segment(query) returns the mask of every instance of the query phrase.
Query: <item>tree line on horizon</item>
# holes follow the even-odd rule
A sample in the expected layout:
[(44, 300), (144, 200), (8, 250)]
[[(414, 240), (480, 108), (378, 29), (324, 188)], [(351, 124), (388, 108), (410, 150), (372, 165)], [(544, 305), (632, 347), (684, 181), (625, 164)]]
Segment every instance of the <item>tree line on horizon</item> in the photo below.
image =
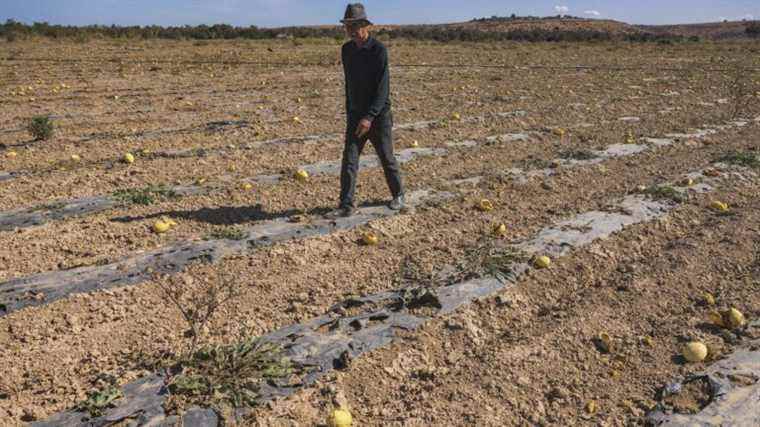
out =
[(533, 21), (556, 20), (590, 20), (592, 19), (569, 15), (557, 15), (540, 17), (542, 16), (520, 16), (512, 13), (510, 16), (501, 16), (493, 15), (490, 17), (485, 17), (472, 19), (470, 22), (499, 22), (522, 21)]
[(747, 25), (746, 29), (746, 33), (749, 37), (756, 38), (760, 38), (760, 21), (755, 21)]
[[(53, 25), (43, 22), (29, 25), (9, 19), (4, 24), (0, 24), (0, 37), (10, 42), (35, 36), (57, 39), (74, 39), (82, 42), (94, 38), (134, 39), (207, 40), (301, 38), (323, 38), (344, 39), (344, 33), (340, 26), (328, 27), (285, 27), (281, 28), (237, 27), (226, 24), (187, 26), (104, 26), (98, 25), (82, 26)], [(504, 41), (549, 42), (604, 41), (620, 40), (632, 42), (672, 42), (699, 41), (698, 37), (687, 37), (671, 34), (656, 34), (644, 32), (628, 34), (614, 34), (607, 31), (593, 30), (529, 29), (519, 29), (508, 31), (483, 31), (478, 29), (449, 26), (425, 25), (408, 25), (392, 28), (379, 28), (375, 33), (380, 37), (386, 39), (399, 39), (432, 40), (441, 42), (460, 41)], [(760, 21), (747, 24), (746, 33), (748, 37), (760, 37)], [(494, 18), (473, 19), (474, 22)], [(519, 19), (510, 17), (502, 19)], [(537, 20), (541, 18), (529, 17)]]

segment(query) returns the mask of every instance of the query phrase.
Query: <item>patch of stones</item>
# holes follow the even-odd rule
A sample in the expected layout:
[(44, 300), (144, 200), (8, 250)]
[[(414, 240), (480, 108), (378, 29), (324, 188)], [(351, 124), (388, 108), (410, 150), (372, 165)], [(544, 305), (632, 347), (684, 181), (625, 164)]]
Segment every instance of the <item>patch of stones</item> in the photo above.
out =
[[(475, 300), (492, 296), (506, 288), (515, 285), (519, 278), (532, 267), (524, 261), (517, 261), (511, 265), (510, 274), (503, 278), (484, 277), (436, 288), (405, 288), (347, 300), (335, 305), (324, 315), (303, 323), (285, 327), (262, 337), (266, 341), (276, 344), (284, 350), (284, 355), (300, 366), (310, 367), (305, 374), (295, 378), (263, 384), (258, 397), (259, 403), (288, 396), (312, 384), (331, 371), (345, 368), (356, 358), (392, 342), (400, 331), (413, 331), (432, 318), (445, 316)], [(604, 239), (630, 225), (647, 222), (663, 217), (678, 205), (668, 201), (654, 201), (643, 195), (631, 195), (620, 201), (611, 210), (588, 212), (544, 229), (531, 239), (503, 245), (505, 251), (522, 253), (526, 256), (551, 255), (558, 257), (566, 255), (572, 250), (582, 248), (597, 240)], [(102, 417), (90, 420), (81, 412), (61, 412), (39, 426), (65, 425), (69, 426), (102, 425), (140, 417), (136, 425), (164, 426), (171, 422), (190, 420), (203, 420), (189, 425), (200, 427), (218, 426), (220, 422), (216, 417), (200, 416), (202, 408), (192, 408), (182, 419), (165, 414), (160, 408), (168, 393), (165, 385), (168, 378), (160, 374), (136, 381), (147, 385), (144, 392), (130, 392), (131, 398), (123, 398)], [(702, 182), (689, 188), (672, 186), (679, 193), (708, 193), (724, 180), (731, 180), (736, 176), (755, 180), (757, 174), (735, 166), (730, 173), (720, 177), (707, 177), (700, 171), (693, 173), (703, 177)], [(729, 408), (733, 413), (756, 414), (756, 400), (746, 399)], [(760, 371), (753, 352), (752, 364), (741, 363), (756, 376)], [(237, 416), (243, 416), (246, 412), (241, 410)]]

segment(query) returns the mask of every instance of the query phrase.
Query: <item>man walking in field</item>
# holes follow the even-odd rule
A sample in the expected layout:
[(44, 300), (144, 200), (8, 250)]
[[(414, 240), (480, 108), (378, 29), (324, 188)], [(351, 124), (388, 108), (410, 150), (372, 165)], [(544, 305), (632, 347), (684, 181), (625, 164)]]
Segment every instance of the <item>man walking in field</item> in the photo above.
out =
[(369, 27), (373, 24), (368, 20), (363, 4), (348, 4), (342, 24), (351, 40), (342, 46), (342, 61), (344, 70), (347, 120), (347, 127), (342, 161), (340, 203), (337, 215), (350, 217), (355, 211), (355, 192), (359, 159), (367, 140), (371, 141), (384, 171), (386, 181), (392, 196), (389, 208), (397, 211), (404, 207), (404, 193), (398, 163), (393, 154), (391, 101), (390, 100), (388, 55), (386, 47), (380, 42), (369, 35)]

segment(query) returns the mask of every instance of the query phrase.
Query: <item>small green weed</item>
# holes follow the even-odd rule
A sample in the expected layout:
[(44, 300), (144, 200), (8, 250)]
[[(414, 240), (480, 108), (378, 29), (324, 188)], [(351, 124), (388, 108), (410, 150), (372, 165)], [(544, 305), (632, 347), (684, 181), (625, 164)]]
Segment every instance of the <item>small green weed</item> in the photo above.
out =
[(248, 237), (248, 233), (241, 229), (236, 227), (225, 227), (225, 228), (213, 231), (207, 236), (206, 240), (210, 240), (214, 239), (221, 240), (230, 240), (239, 241), (244, 240)]
[(47, 116), (34, 116), (30, 121), (27, 127), (27, 129), (31, 135), (35, 138), (35, 141), (48, 140), (53, 137), (54, 131), (54, 126), (52, 120)]
[(125, 204), (150, 205), (160, 200), (178, 197), (177, 193), (173, 190), (162, 185), (158, 186), (152, 186), (136, 189), (119, 190), (111, 194), (113, 198)]
[(513, 266), (518, 263), (527, 262), (529, 258), (527, 255), (509, 247), (499, 247), (486, 243), (468, 251), (466, 254), (464, 264), (459, 267), (462, 271), (467, 271), (469, 277), (475, 277), (492, 276), (504, 281), (511, 276)]
[(287, 377), (296, 371), (295, 366), (288, 358), (283, 356), (280, 348), (275, 345), (256, 338), (251, 338), (239, 343), (225, 346), (216, 345), (201, 348), (180, 361), (177, 368), (182, 372), (173, 378), (168, 387), (170, 392), (174, 395), (183, 397), (192, 403), (209, 405), (218, 409), (229, 407), (235, 408), (252, 407), (256, 405), (261, 384), (266, 381)]
[(685, 193), (677, 191), (676, 189), (670, 186), (666, 185), (660, 185), (656, 186), (650, 187), (645, 190), (645, 194), (649, 195), (651, 197), (656, 200), (669, 200), (673, 201), (677, 203), (682, 203), (686, 201), (689, 197)]
[(76, 410), (86, 412), (92, 417), (98, 417), (102, 416), (104, 410), (113, 407), (113, 403), (120, 398), (123, 397), (121, 390), (114, 385), (110, 385), (104, 389), (89, 393), (87, 399), (76, 406)]
[(500, 252), (491, 253), (482, 260), (481, 267), (486, 274), (491, 275), (498, 276), (511, 273), (511, 267), (515, 264), (521, 262), (525, 262), (527, 258), (523, 255), (515, 251), (504, 250)]
[(752, 168), (760, 169), (760, 155), (754, 153), (746, 152), (732, 152), (721, 157), (716, 160), (722, 162), (728, 163), (745, 167)]
[(522, 169), (530, 170), (531, 169), (546, 169), (551, 168), (555, 165), (552, 161), (545, 159), (530, 157), (520, 161), (519, 164)]

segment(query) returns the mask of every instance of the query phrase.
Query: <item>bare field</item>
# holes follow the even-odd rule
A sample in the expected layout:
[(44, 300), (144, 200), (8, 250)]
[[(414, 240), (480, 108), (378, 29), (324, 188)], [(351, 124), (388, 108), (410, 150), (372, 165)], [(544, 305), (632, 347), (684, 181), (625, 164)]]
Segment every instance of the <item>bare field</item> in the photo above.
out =
[[(549, 269), (530, 269), (516, 281), (449, 314), (433, 310), (427, 323), (414, 330), (396, 330), (393, 341), (371, 351), (355, 350), (352, 359), (290, 395), (225, 421), (242, 425), (319, 425), (336, 404), (349, 407), (358, 425), (628, 425), (645, 423), (662, 387), (675, 379), (702, 371), (737, 349), (750, 348), (760, 337), (760, 224), (760, 70), (757, 43), (651, 44), (443, 44), (390, 40), (395, 138), (408, 190), (431, 198), (398, 215), (371, 214), (366, 221), (309, 235), (337, 202), (339, 164), (345, 127), (338, 41), (95, 41), (80, 43), (37, 40), (0, 44), (0, 382), (0, 425), (23, 425), (75, 407), (91, 393), (132, 382), (177, 359), (189, 346), (188, 322), (166, 296), (170, 284), (182, 283), (187, 301), (200, 300), (207, 284), (234, 282), (236, 296), (221, 306), (197, 335), (200, 343), (229, 344), (325, 315), (348, 318), (333, 306), (344, 300), (408, 287), (436, 292), (440, 271), (462, 280), (483, 272), (477, 249), (510, 251), (558, 224), (589, 213), (634, 215), (617, 205), (623, 200), (657, 204), (658, 213), (585, 241), (591, 225), (573, 228), (580, 236), (554, 255)], [(359, 199), (371, 203), (388, 198), (382, 171), (370, 165), (360, 172)], [(709, 325), (709, 311), (733, 308), (742, 312), (750, 324), (731, 331)], [(701, 340), (714, 349), (707, 362), (686, 363), (678, 357), (685, 341)], [(30, 117), (51, 115), (56, 131), (50, 141), (35, 140), (26, 129)], [(179, 413), (200, 402), (217, 408), (219, 401), (194, 397), (167, 400), (166, 414)], [(197, 260), (144, 258), (177, 247), (201, 253)], [(164, 217), (177, 222), (167, 233), (157, 234), (152, 225)], [(268, 232), (270, 226), (298, 230), (286, 238)], [(363, 232), (378, 235), (378, 245), (360, 245)], [(610, 336), (615, 348), (600, 351), (599, 335)], [(293, 178), (300, 169), (313, 171), (305, 183)], [(714, 201), (726, 202), (728, 212), (715, 212)], [(492, 202), (493, 209), (476, 209), (483, 198)], [(715, 297), (714, 307), (704, 305), (706, 292)]]

